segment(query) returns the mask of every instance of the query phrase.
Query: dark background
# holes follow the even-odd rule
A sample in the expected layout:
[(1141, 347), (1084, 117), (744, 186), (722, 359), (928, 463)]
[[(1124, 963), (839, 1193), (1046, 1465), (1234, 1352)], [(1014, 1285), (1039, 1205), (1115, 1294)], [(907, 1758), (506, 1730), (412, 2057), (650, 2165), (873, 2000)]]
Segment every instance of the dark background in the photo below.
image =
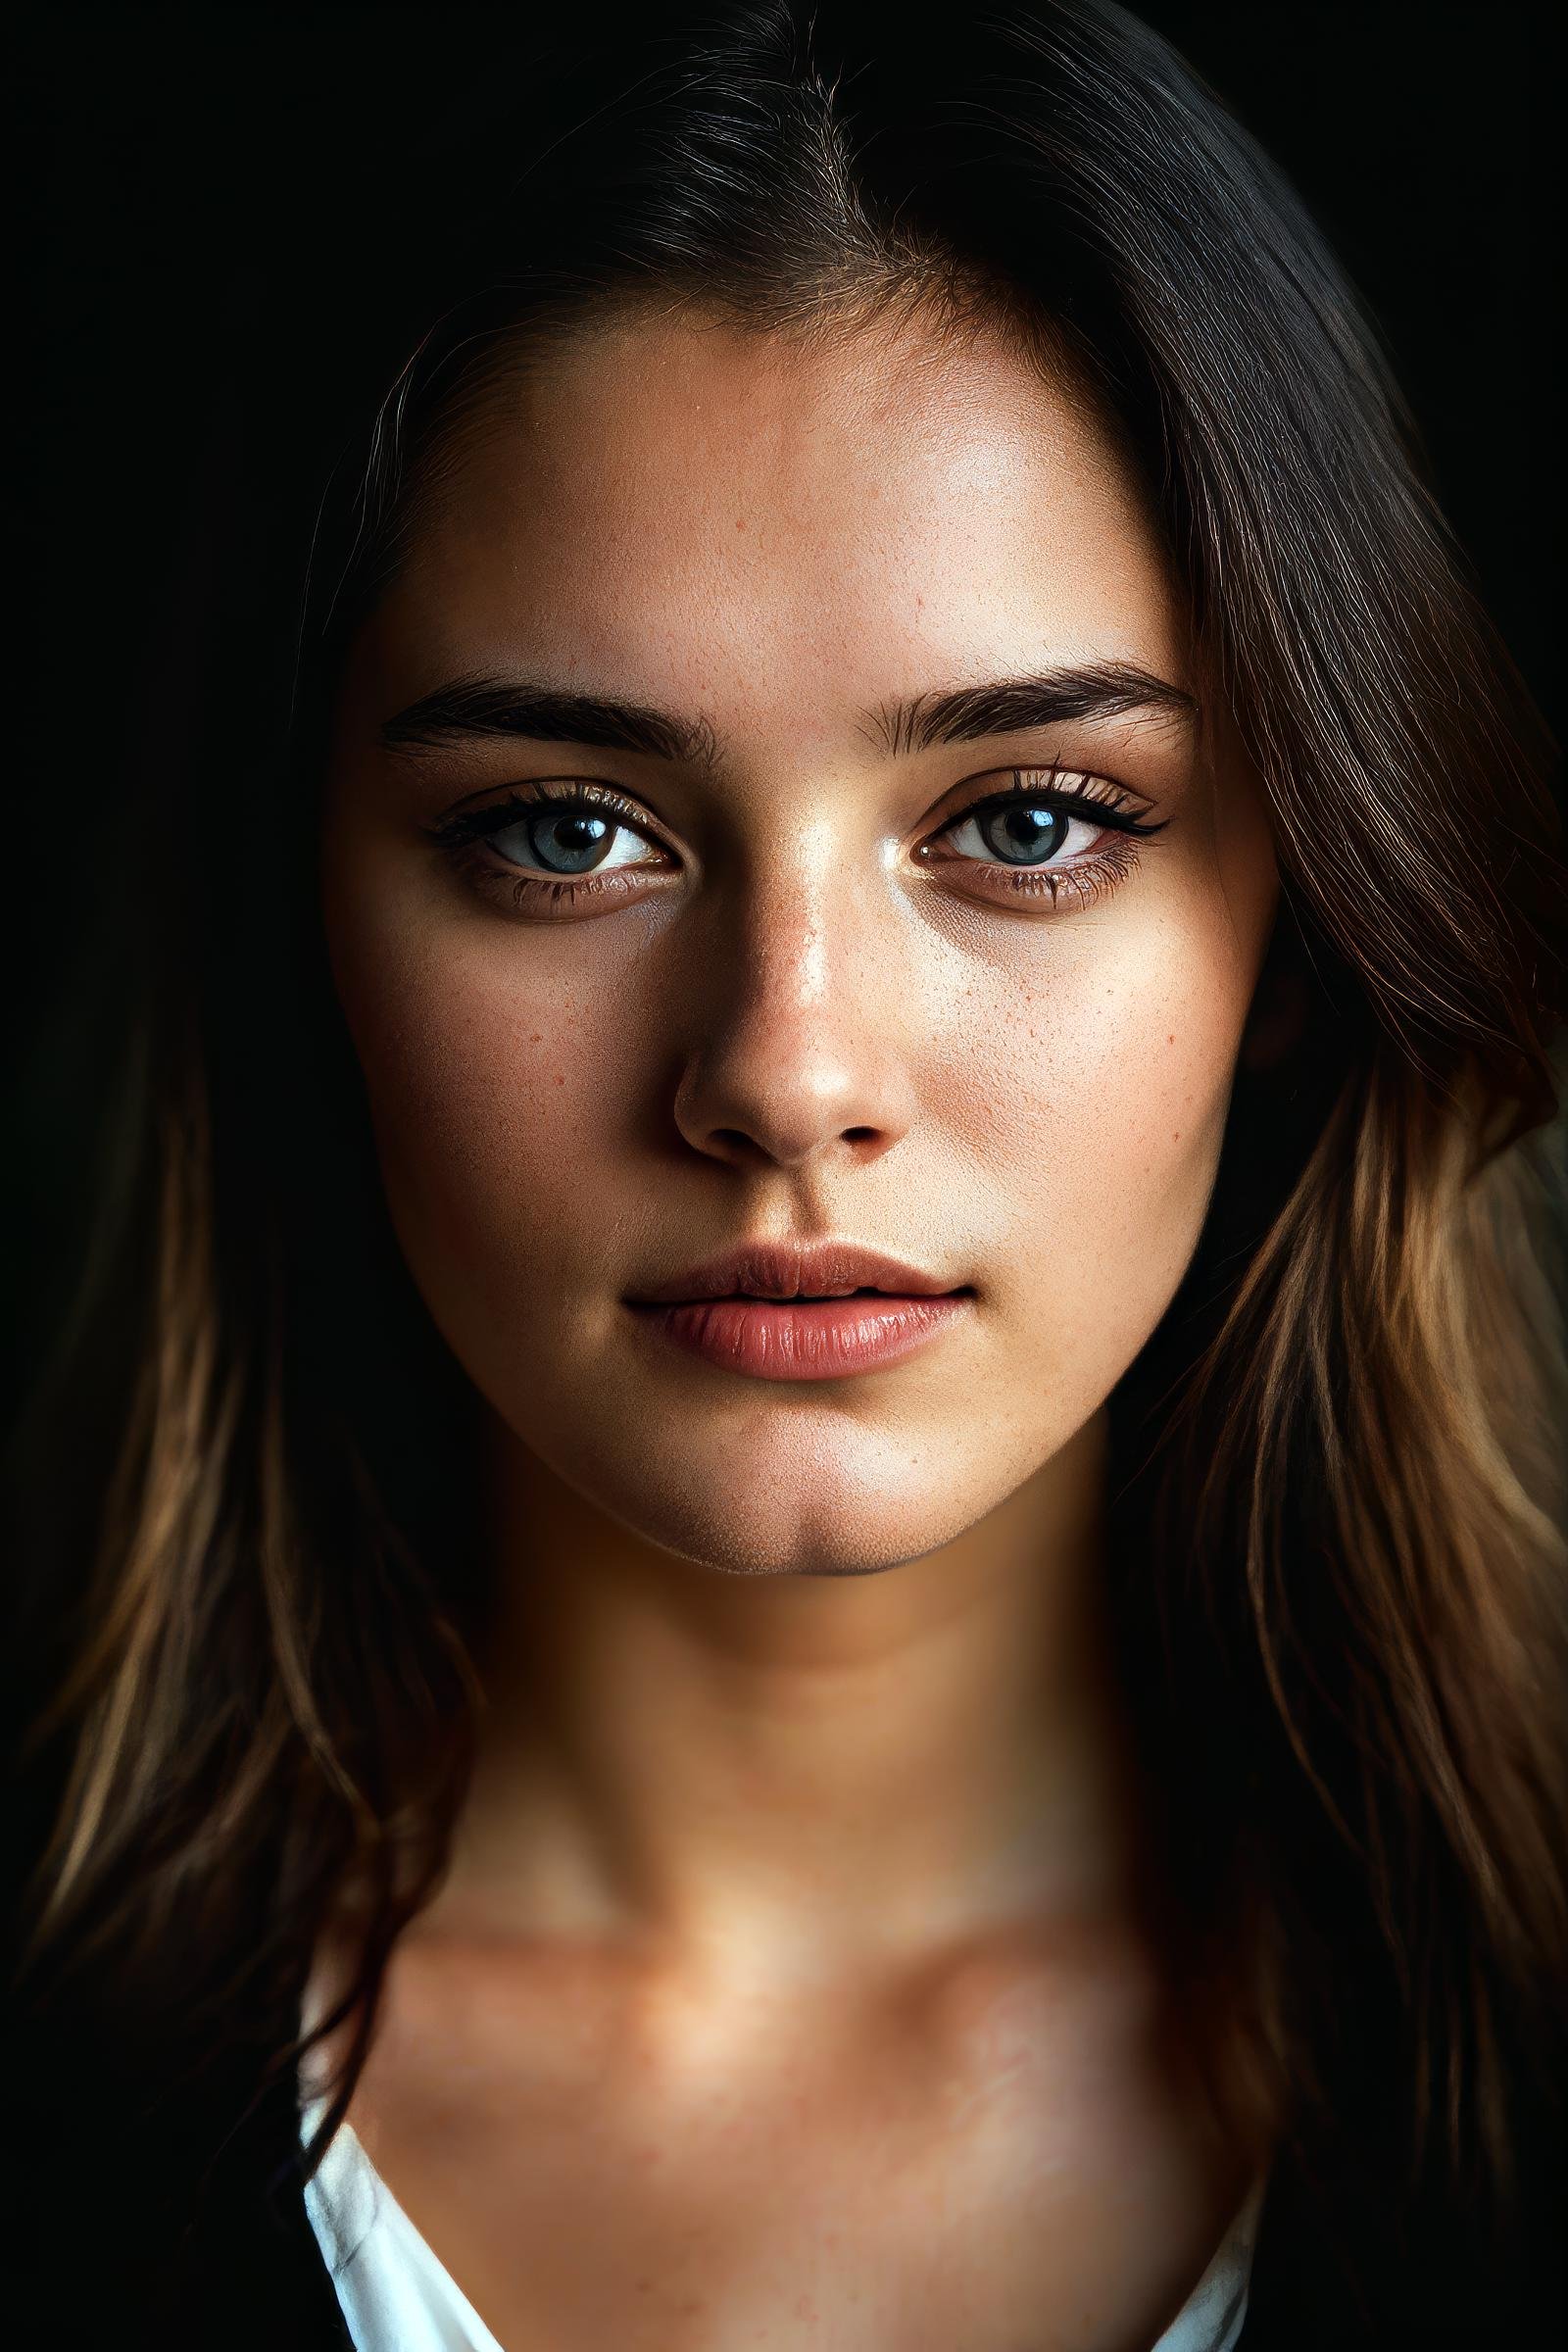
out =
[[(418, 126), (501, 27), (514, 42), (529, 11), (359, 6), (57, 7), (24, 9), (11, 35), (26, 234), (12, 372), (20, 380), (23, 526), (14, 571), (23, 595), (11, 706), (23, 715), (22, 757), (11, 791), (5, 913), (24, 952), (11, 1000), (21, 1014), (21, 1081), (2, 1158), (10, 1183), (6, 1406), (25, 1389), (93, 1225), (96, 1149), (118, 1047), (116, 976), (128, 920), (123, 842), (150, 742), (188, 687), (180, 653), (193, 621), (188, 538), (233, 368), (254, 369), (284, 391), (310, 370), (312, 311), (377, 229), (376, 188), (419, 169)], [(1560, 23), (1553, 5), (1270, 5), (1144, 7), (1293, 176), (1382, 323), (1424, 436), (1439, 488), (1515, 658), (1559, 736), (1562, 524), (1560, 408)], [(244, 853), (244, 809), (224, 801), (225, 730), (213, 741), (215, 867)], [(235, 445), (232, 466), (256, 482), (287, 450)]]

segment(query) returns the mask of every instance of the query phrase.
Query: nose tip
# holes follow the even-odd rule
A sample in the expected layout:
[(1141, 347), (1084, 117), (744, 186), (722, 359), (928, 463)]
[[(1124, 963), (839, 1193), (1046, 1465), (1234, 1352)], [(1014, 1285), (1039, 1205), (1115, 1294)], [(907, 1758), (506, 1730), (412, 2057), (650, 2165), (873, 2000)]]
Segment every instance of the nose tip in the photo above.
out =
[(914, 1114), (913, 1077), (898, 1008), (910, 993), (900, 985), (896, 951), (879, 954), (868, 910), (855, 905), (832, 938), (820, 919), (808, 925), (797, 914), (780, 921), (771, 935), (752, 928), (734, 983), (715, 959), (700, 976), (700, 1011), (675, 1094), (674, 1117), (681, 1134), (695, 1150), (732, 1164), (803, 1169), (830, 1153), (859, 1162), (877, 1159), (907, 1132)]
[[(887, 1110), (881, 1119), (843, 1119), (836, 1101), (803, 1088), (792, 1089), (786, 1074), (774, 1064), (766, 1087), (746, 1087), (743, 1074), (733, 1071), (706, 1079), (689, 1067), (676, 1100), (675, 1120), (686, 1141), (708, 1155), (738, 1165), (766, 1164), (790, 1170), (806, 1168), (836, 1150), (856, 1160), (872, 1160), (894, 1145), (908, 1123)], [(850, 1091), (834, 1087), (833, 1099)]]

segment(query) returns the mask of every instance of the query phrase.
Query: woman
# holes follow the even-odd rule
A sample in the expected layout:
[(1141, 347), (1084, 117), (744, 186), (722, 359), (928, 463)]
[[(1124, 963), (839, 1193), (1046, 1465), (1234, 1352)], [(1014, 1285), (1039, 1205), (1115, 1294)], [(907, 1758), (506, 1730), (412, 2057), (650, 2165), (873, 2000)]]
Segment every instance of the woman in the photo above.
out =
[[(766, 0), (612, 44), (594, 33), (504, 70), (416, 171), (310, 389), (344, 431), (314, 525), (285, 760), (226, 712), (217, 751), (245, 826), (214, 888), (214, 740), (172, 779), (140, 1173), (100, 1298), (139, 1359), (92, 1396), (102, 1422), (43, 1588), (61, 1665), (33, 1748), (50, 1798), (24, 1980), (39, 2144), (70, 2118), (72, 2245), (90, 2209), (95, 2259), (66, 2317), (154, 2341), (541, 2346), (1128, 2347), (1507, 2339), (1540, 2295), (1563, 1958), (1561, 1345), (1544, 1250), (1565, 881), (1539, 729), (1446, 540), (1375, 339), (1290, 193), (1159, 39), (1092, 0), (918, 37), (887, 10)], [(28, 2230), (58, 2249), (62, 2170), (49, 2164)]]

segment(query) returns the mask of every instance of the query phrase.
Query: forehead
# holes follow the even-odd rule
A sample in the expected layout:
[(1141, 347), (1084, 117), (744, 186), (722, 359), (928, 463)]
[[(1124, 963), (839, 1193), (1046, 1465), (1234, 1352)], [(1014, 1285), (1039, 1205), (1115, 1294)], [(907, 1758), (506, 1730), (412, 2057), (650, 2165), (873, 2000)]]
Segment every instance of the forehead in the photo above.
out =
[(824, 346), (706, 320), (617, 318), (575, 330), (494, 381), (459, 430), (375, 625), (379, 652), (405, 687), (413, 676), (523, 662), (532, 672), (717, 710), (734, 729), (777, 718), (832, 731), (834, 711), (903, 691), (1054, 662), (1130, 660), (1175, 679), (1185, 668), (1182, 617), (1158, 533), (1136, 476), (1081, 387), (1067, 374), (1046, 375), (999, 329), (944, 335), (916, 321), (865, 325)]

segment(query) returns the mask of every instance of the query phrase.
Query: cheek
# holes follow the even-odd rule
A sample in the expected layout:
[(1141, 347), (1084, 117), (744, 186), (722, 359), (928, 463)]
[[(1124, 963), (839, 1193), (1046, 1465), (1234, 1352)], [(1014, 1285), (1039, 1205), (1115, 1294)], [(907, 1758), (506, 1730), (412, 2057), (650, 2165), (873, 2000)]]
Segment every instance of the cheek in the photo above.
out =
[(439, 1321), (446, 1289), (457, 1283), (489, 1294), (503, 1280), (516, 1304), (525, 1303), (530, 1268), (561, 1265), (596, 1221), (584, 1212), (584, 1170), (609, 1167), (634, 1093), (640, 1051), (613, 987), (583, 987), (546, 943), (531, 956), (512, 932), (500, 953), (486, 925), (383, 927), (364, 918), (339, 929), (333, 958), (340, 999), (365, 1075), (389, 1206), (404, 1249)]
[(1168, 1305), (1196, 1248), (1211, 1194), (1260, 943), (1240, 939), (1226, 915), (1197, 900), (1193, 911), (1107, 922), (1097, 937), (1089, 920), (996, 1025), (997, 1049), (968, 1075), (968, 1116), (984, 1130), (1011, 1241), (996, 1254), (1004, 1289), (1000, 1304), (1016, 1316), (1042, 1382), (1073, 1389), (1060, 1399), (1067, 1414), (1093, 1410), (1137, 1353)]

